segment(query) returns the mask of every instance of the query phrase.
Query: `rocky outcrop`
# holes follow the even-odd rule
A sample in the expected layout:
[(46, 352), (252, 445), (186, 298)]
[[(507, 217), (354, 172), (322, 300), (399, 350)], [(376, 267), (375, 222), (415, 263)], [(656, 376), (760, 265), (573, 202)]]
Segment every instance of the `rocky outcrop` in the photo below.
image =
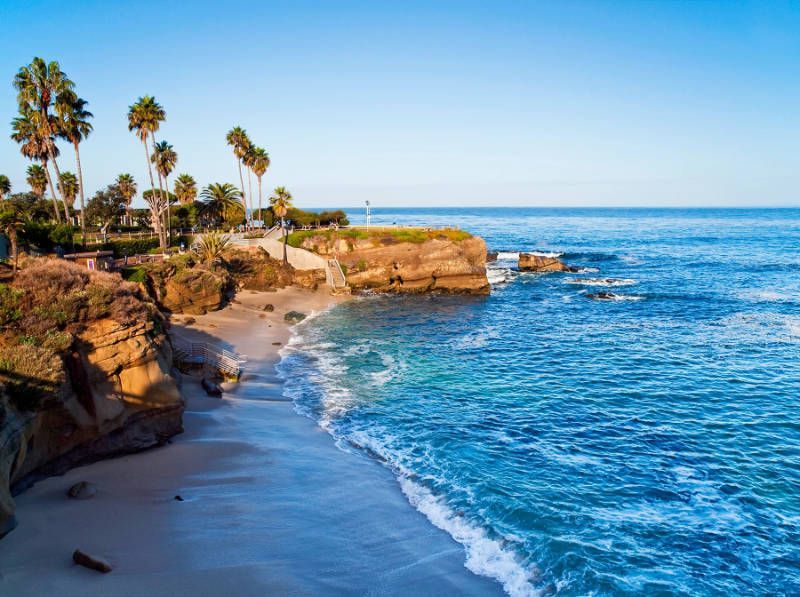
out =
[(354, 290), (367, 290), (377, 292), (421, 293), (428, 292), (479, 294), (489, 294), (490, 287), (486, 273), (487, 252), (485, 242), (480, 238), (461, 233), (456, 241), (444, 234), (438, 238), (435, 231), (429, 234), (430, 238), (421, 242), (403, 242), (388, 234), (369, 238), (334, 238), (322, 236), (305, 238), (302, 246), (327, 257), (336, 256), (342, 266), (348, 285)]
[[(183, 403), (172, 369), (172, 349), (162, 330), (162, 317), (135, 286), (109, 274), (89, 274), (75, 265), (53, 262), (21, 273), (18, 287), (2, 287), (6, 300), (13, 291), (14, 305), (5, 300), (0, 309), (0, 317), (10, 312), (23, 314), (5, 326), (5, 335), (0, 337), (0, 537), (14, 527), (12, 495), (44, 476), (59, 474), (77, 465), (158, 445), (182, 430)], [(18, 344), (19, 333), (38, 338), (36, 345)], [(49, 329), (39, 332), (37, 322), (44, 319)], [(37, 315), (27, 320), (27, 312)]]
[(233, 285), (233, 279), (225, 269), (218, 267), (205, 267), (185, 259), (181, 260), (175, 259), (151, 265), (143, 271), (145, 278), (143, 285), (148, 294), (155, 300), (162, 309), (174, 313), (181, 313), (199, 315), (220, 309), (224, 304)]
[(574, 272), (576, 269), (565, 264), (557, 258), (526, 253), (520, 253), (518, 264), (518, 268), (522, 271), (545, 272)]
[(433, 291), (452, 293), (489, 294), (490, 288), (486, 272), (486, 245), (482, 239), (474, 237), (461, 241), (431, 239), (423, 243), (399, 243), (392, 245), (355, 249), (340, 257), (340, 262), (347, 268), (346, 277), (348, 283), (354, 290), (365, 289), (384, 292), (391, 291), (406, 293), (417, 293)]

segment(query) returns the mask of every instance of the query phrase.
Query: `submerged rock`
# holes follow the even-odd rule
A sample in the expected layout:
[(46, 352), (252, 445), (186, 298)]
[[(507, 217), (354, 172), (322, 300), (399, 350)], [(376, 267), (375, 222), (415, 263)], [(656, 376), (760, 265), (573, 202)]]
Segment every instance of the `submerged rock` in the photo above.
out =
[(95, 496), (97, 492), (96, 486), (86, 481), (82, 481), (75, 484), (70, 487), (67, 492), (67, 496), (72, 499), (77, 499), (82, 500), (89, 499)]
[(527, 253), (520, 253), (518, 264), (518, 268), (522, 271), (545, 272), (574, 272), (578, 269), (571, 267), (554, 257), (545, 256)]
[(298, 323), (306, 319), (306, 315), (300, 312), (294, 311), (290, 311), (285, 314), (284, 319), (286, 322), (293, 323)]
[(84, 567), (100, 572), (105, 573), (111, 572), (113, 568), (108, 562), (100, 558), (87, 554), (79, 549), (76, 549), (73, 553), (73, 562)]

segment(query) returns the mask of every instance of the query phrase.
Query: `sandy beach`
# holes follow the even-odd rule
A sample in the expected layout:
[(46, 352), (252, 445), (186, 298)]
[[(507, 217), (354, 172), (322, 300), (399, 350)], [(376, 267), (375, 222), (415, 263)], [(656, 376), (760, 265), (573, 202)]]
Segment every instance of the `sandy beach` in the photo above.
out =
[[(298, 414), (283, 396), (281, 380), (273, 373), (281, 349), (293, 332), (283, 320), (286, 311), (317, 312), (342, 299), (292, 288), (273, 293), (243, 292), (223, 310), (199, 317), (189, 326), (179, 324), (187, 317), (175, 316), (172, 333), (179, 338), (210, 340), (249, 357), (241, 383), (226, 384), (224, 399), (207, 398), (196, 379), (184, 376), (182, 392), (187, 400), (183, 432), (168, 445), (139, 454), (98, 462), (41, 482), (17, 498), (19, 527), (0, 542), (0, 594), (118, 595), (317, 594), (501, 594), (500, 585), (466, 570), (464, 549), (406, 502), (391, 472), (365, 455), (342, 452), (313, 421)], [(107, 560), (115, 567), (110, 574), (100, 574), (72, 564), (71, 555), (76, 547)], [(97, 485), (98, 493), (92, 500), (67, 500), (65, 490), (82, 479)], [(262, 311), (267, 302), (275, 306), (273, 312)]]

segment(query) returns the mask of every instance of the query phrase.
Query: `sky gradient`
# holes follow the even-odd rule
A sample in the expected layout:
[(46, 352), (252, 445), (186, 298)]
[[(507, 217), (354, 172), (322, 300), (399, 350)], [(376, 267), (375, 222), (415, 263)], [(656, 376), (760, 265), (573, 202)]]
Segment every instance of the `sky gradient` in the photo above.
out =
[[(25, 161), (9, 137), (16, 106), (13, 74), (35, 56), (59, 61), (94, 114), (95, 133), (81, 146), (87, 198), (122, 172), (131, 172), (144, 191), (147, 175), (141, 143), (127, 130), (127, 109), (140, 95), (151, 94), (166, 108), (167, 120), (157, 137), (171, 142), (179, 156), (177, 173), (190, 172), (200, 184), (239, 181), (234, 158), (224, 140), (227, 129), (239, 124), (270, 153), (272, 164), (264, 179), (265, 192), (277, 185), (287, 185), (299, 206), (355, 206), (368, 199), (375, 205), (688, 206), (800, 206), (800, 2), (288, 2), (160, 3), (0, 1), (0, 125), (0, 172), (9, 175), (16, 191), (25, 190)], [(73, 152), (64, 144), (60, 166), (74, 171)]]

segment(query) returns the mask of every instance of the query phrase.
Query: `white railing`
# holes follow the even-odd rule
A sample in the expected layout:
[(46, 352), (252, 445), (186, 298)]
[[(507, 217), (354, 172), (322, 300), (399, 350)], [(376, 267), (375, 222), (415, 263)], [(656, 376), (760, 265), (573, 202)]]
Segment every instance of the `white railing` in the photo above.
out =
[(327, 263), (326, 274), (326, 280), (329, 286), (334, 290), (347, 288), (347, 283), (345, 275), (338, 260), (334, 258), (335, 259), (329, 259)]
[(187, 343), (173, 342), (175, 360), (182, 363), (200, 365), (214, 369), (228, 377), (238, 378), (242, 370), (242, 366), (246, 361), (246, 357), (204, 342), (191, 342)]

